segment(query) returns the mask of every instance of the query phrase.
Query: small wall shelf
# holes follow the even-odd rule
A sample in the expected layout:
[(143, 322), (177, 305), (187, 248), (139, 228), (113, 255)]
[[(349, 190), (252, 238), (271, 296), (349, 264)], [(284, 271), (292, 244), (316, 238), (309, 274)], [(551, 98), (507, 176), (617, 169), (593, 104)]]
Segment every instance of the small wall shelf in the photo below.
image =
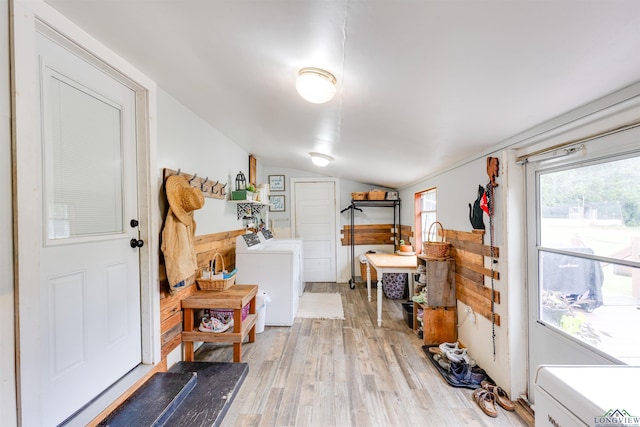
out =
[(269, 206), (269, 203), (247, 200), (229, 200), (230, 204), (231, 203), (237, 204), (237, 219), (239, 220), (247, 216), (251, 217), (255, 217), (261, 213), (265, 206)]

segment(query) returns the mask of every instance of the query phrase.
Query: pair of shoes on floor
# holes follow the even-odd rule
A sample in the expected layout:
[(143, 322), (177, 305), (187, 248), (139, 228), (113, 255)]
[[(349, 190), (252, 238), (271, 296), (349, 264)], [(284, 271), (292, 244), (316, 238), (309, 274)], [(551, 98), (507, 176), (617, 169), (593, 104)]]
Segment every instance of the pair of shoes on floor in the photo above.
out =
[(455, 362), (450, 360), (445, 354), (441, 353), (439, 348), (435, 347), (428, 350), (433, 354), (433, 359), (447, 374), (450, 381), (459, 385), (466, 385), (475, 388), (488, 378), (486, 372), (477, 366), (471, 366), (463, 362)]
[(496, 396), (491, 392), (483, 388), (479, 388), (474, 391), (472, 395), (474, 400), (479, 406), (484, 413), (489, 416), (494, 418), (498, 416), (496, 405)]
[(509, 411), (514, 411), (515, 407), (514, 403), (509, 398), (506, 392), (500, 387), (488, 381), (482, 381), (481, 387), (473, 392), (473, 398), (485, 414), (495, 418), (498, 414), (496, 404)]
[(467, 353), (467, 349), (465, 348), (461, 349), (458, 342), (452, 343), (445, 343), (440, 344), (439, 348), (442, 354), (446, 355), (451, 362), (464, 363), (468, 364), (470, 366), (475, 366), (476, 364), (475, 360), (470, 357)]
[(222, 333), (229, 329), (232, 323), (224, 323), (216, 318), (210, 318), (204, 317), (202, 320), (198, 329), (202, 332)]
[(513, 401), (509, 397), (507, 393), (500, 387), (488, 381), (481, 381), (481, 387), (486, 390), (494, 394), (496, 402), (504, 409), (508, 411), (515, 411), (515, 405)]
[(469, 364), (462, 362), (455, 362), (451, 361), (450, 364), (449, 375), (451, 380), (460, 384), (464, 384), (477, 387), (481, 385), (482, 382), (488, 379), (486, 372), (478, 366), (470, 366)]

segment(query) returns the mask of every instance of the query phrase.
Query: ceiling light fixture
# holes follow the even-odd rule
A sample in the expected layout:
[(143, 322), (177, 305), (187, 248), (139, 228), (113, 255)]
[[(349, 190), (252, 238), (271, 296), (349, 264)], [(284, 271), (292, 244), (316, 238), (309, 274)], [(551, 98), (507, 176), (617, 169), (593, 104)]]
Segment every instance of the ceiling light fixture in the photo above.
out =
[(336, 79), (334, 75), (322, 69), (310, 67), (300, 69), (296, 81), (296, 88), (299, 94), (307, 101), (318, 104), (327, 102), (332, 99), (336, 91)]
[(322, 167), (326, 167), (333, 159), (332, 157), (327, 155), (315, 152), (311, 152), (310, 155), (313, 163), (317, 166)]

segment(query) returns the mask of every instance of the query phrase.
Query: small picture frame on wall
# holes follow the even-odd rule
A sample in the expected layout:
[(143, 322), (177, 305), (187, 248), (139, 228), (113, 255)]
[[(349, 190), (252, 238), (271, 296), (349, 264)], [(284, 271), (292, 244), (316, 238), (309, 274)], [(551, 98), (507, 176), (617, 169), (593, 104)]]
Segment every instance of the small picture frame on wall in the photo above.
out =
[(285, 191), (285, 176), (283, 175), (270, 175), (268, 176), (269, 180), (269, 190), (272, 191)]
[(286, 210), (285, 203), (285, 196), (283, 195), (270, 195), (269, 198), (269, 204), (270, 202), (269, 210), (272, 212), (283, 212)]

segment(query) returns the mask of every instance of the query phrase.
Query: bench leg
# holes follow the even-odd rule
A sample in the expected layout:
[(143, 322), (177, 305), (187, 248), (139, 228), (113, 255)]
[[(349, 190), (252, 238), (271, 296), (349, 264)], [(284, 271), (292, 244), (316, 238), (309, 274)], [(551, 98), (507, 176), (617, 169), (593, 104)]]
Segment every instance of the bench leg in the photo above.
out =
[[(194, 327), (194, 313), (193, 309), (188, 308), (183, 310), (183, 317), (184, 315), (183, 324), (183, 330), (188, 332), (193, 331)], [(194, 360), (194, 346), (193, 342), (184, 342), (184, 353), (185, 351), (184, 359), (189, 362)]]

